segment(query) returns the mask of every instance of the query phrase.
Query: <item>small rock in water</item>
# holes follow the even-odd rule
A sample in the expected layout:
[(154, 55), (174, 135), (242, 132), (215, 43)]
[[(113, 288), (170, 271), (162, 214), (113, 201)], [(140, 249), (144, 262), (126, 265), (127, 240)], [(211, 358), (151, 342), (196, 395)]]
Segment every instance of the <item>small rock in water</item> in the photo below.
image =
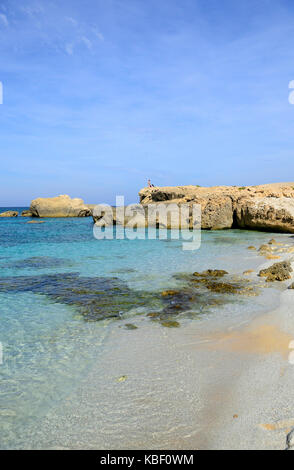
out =
[(266, 282), (279, 281), (283, 281), (288, 279), (292, 279), (290, 274), (293, 270), (292, 271), (291, 263), (288, 261), (284, 261), (282, 262), (276, 263), (269, 267), (269, 268), (261, 270), (258, 275), (260, 277), (267, 277)]
[(266, 258), (267, 259), (269, 260), (280, 259), (281, 257), (277, 255), (267, 255)]
[(179, 292), (174, 290), (166, 290), (168, 291), (163, 291), (161, 295), (164, 297), (171, 296), (173, 296), (179, 294)]
[(122, 376), (117, 379), (117, 382), (122, 383), (120, 382), (125, 382), (127, 380), (127, 376), (125, 375)]
[(249, 275), (255, 272), (253, 271), (255, 270), (250, 269), (250, 270), (245, 271), (244, 270), (243, 275)]
[(161, 314), (156, 312), (152, 312), (150, 313), (149, 314), (148, 312), (147, 317), (154, 319), (155, 319), (159, 318)]
[(194, 271), (193, 276), (198, 277), (222, 277), (227, 274), (228, 274), (228, 272), (224, 270), (220, 270), (214, 269), (216, 270), (209, 269), (207, 270), (202, 272), (202, 273), (195, 272)]
[(246, 249), (251, 250), (256, 250), (256, 247), (254, 246), (250, 246)]
[(276, 244), (277, 244), (277, 241), (275, 239), (271, 239), (268, 243), (269, 245)]
[(168, 328), (176, 328), (180, 327), (180, 323), (176, 321), (163, 321), (162, 320), (161, 325)]
[(0, 212), (0, 217), (16, 217), (18, 216), (18, 212), (16, 211), (6, 211), (1, 213)]
[(213, 292), (227, 294), (232, 294), (237, 293), (240, 291), (240, 287), (239, 286), (232, 283), (218, 282), (211, 282), (210, 284), (206, 285), (207, 289), (211, 290)]
[(139, 328), (135, 325), (133, 324), (125, 324), (125, 328), (128, 330), (135, 330)]
[(272, 251), (272, 248), (268, 245), (264, 244), (262, 245), (261, 245), (258, 251), (262, 253), (263, 252), (267, 252)]
[(28, 221), (27, 224), (41, 224), (46, 222), (42, 220), (43, 221), (38, 221), (32, 220), (34, 221)]
[(293, 283), (287, 288), (290, 289), (294, 289), (294, 283)]
[(33, 215), (31, 211), (29, 210), (24, 210), (23, 212), (22, 210), (21, 216), (26, 217), (32, 217)]

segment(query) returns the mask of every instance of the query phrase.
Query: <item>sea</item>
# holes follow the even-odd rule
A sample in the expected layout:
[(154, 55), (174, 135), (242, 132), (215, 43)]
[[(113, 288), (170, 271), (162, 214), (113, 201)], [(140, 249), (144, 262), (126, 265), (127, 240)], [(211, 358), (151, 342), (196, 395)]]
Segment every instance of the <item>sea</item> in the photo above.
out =
[[(121, 237), (98, 239), (93, 236), (93, 222), (91, 218), (43, 218), (44, 223), (27, 223), (35, 219), (20, 217), (0, 219), (0, 449), (49, 448), (125, 448), (143, 445), (164, 446), (164, 436), (167, 431), (176, 439), (187, 419), (184, 411), (177, 414), (174, 406), (166, 407), (166, 390), (170, 387), (175, 396), (186, 393), (186, 383), (177, 380), (182, 375), (172, 351), (160, 369), (160, 352), (154, 357), (148, 355), (148, 375), (144, 366), (136, 367), (136, 353), (130, 354), (133, 348), (144, 355), (143, 345), (148, 343), (153, 354), (163, 341), (159, 351), (163, 351), (166, 338), (174, 342), (180, 340), (182, 331), (192, 328), (205, 329), (207, 324), (231, 324), (244, 321), (272, 307), (279, 297), (269, 293), (274, 289), (259, 289), (258, 279), (245, 278), (242, 273), (249, 269), (257, 270), (264, 261), (256, 251), (247, 249), (251, 244), (257, 248), (273, 237), (281, 241), (289, 241), (289, 236), (242, 230), (202, 231), (200, 248), (194, 251), (183, 250), (182, 240), (169, 236), (165, 239), (160, 238), (160, 229), (155, 239), (131, 239)], [(91, 406), (85, 413), (99, 413), (92, 421), (80, 412), (80, 418), (73, 424), (61, 426), (62, 418), (50, 419), (50, 415), (78, 400), (76, 392), (88, 386), (93, 388), (91, 374), (98, 378), (95, 387), (100, 399), (89, 396), (87, 406)], [(228, 271), (228, 279), (241, 290), (241, 294), (213, 292), (200, 283), (195, 286), (191, 280), (194, 272), (201, 272), (208, 269), (220, 269)], [(128, 412), (122, 415), (126, 405), (126, 397), (136, 395), (139, 386), (146, 391), (146, 396), (134, 399)], [(113, 361), (109, 360), (114, 351), (121, 360), (110, 373)], [(126, 430), (133, 429), (138, 428), (138, 440)], [(153, 383), (159, 400), (148, 400), (154, 391)], [(136, 379), (132, 382), (129, 377), (130, 371), (136, 371)], [(0, 211), (12, 209), (20, 212), (27, 208), (3, 208)], [(119, 386), (131, 388), (121, 395)], [(165, 362), (170, 360), (172, 367), (168, 370)], [(162, 402), (162, 416), (157, 409)], [(138, 376), (144, 381), (138, 386)], [(69, 420), (74, 414), (72, 407)]]

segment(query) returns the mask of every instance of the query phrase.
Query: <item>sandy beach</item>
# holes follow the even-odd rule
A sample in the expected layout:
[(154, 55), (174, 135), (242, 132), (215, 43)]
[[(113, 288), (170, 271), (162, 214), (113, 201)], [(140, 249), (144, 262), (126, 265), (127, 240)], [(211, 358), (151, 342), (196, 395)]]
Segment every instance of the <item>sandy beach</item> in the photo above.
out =
[[(25, 437), (26, 448), (55, 449), (262, 449), (286, 449), (286, 436), (294, 426), (293, 401), (293, 389), (294, 367), (289, 360), (289, 344), (294, 338), (294, 320), (292, 312), (293, 290), (286, 290), (290, 280), (277, 289), (265, 289), (265, 294), (272, 308), (267, 305), (262, 313), (241, 318), (225, 317), (200, 319), (184, 325), (179, 329), (163, 329), (159, 325), (146, 323), (143, 317), (136, 317), (137, 330), (121, 334), (121, 325), (114, 323), (94, 367), (77, 388), (48, 413)], [(261, 267), (268, 267), (273, 262), (267, 261)]]

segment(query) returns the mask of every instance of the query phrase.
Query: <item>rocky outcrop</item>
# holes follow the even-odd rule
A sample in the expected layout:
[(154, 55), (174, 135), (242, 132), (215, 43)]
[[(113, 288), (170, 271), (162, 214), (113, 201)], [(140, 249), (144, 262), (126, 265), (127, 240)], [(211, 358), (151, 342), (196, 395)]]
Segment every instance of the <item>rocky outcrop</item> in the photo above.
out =
[(277, 263), (276, 263), (269, 267), (269, 268), (261, 270), (258, 275), (258, 276), (262, 277), (266, 277), (266, 282), (279, 281), (283, 281), (289, 279), (291, 279), (291, 274), (290, 274), (293, 270), (289, 261), (285, 261)]
[(237, 226), (241, 228), (247, 228), (259, 230), (264, 230), (290, 233), (294, 233), (294, 199), (286, 198), (264, 197), (266, 198), (245, 198), (235, 203), (235, 218)]
[(72, 199), (67, 195), (59, 195), (61, 196), (50, 198), (39, 198), (32, 201), (29, 210), (33, 217), (87, 217), (93, 214), (90, 209), (85, 205), (83, 200), (76, 198)]
[(18, 212), (16, 211), (6, 211), (1, 213), (0, 212), (0, 217), (16, 217), (18, 216)]
[(208, 187), (190, 186), (177, 187), (145, 188), (139, 191), (140, 201), (143, 205), (147, 205), (164, 201), (167, 204), (175, 203), (180, 205), (183, 204), (200, 204), (202, 215), (202, 229), (209, 229), (213, 230), (231, 228), (242, 228), (277, 232), (294, 233), (294, 183), (276, 183), (267, 185), (243, 187), (229, 186)]
[(33, 215), (31, 211), (29, 210), (24, 210), (23, 212), (22, 210), (21, 216), (26, 217), (32, 217)]

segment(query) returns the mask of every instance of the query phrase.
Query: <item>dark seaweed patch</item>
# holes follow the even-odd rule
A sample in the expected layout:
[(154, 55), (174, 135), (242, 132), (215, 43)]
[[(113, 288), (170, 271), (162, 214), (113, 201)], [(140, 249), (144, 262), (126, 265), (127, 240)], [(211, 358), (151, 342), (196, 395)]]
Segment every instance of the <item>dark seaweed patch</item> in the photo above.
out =
[(67, 265), (73, 265), (72, 261), (68, 259), (57, 258), (44, 256), (38, 257), (32, 257), (9, 262), (1, 265), (1, 267), (17, 269), (43, 269), (63, 267)]
[(148, 316), (154, 320), (169, 321), (180, 315), (192, 318), (202, 313), (207, 313), (212, 307), (218, 307), (233, 301), (231, 294), (252, 295), (253, 287), (242, 281), (237, 282), (229, 279), (225, 282), (215, 279), (210, 270), (198, 276), (177, 275), (177, 278), (182, 281), (182, 286), (175, 290), (160, 292), (141, 291), (130, 289), (124, 281), (115, 277), (82, 277), (77, 273), (68, 273), (34, 276), (0, 277), (0, 292), (30, 292), (47, 296), (52, 301), (74, 307), (88, 321), (95, 321), (107, 318), (119, 318), (132, 309), (138, 309), (150, 312)]
[(135, 307), (146, 306), (152, 294), (130, 290), (125, 283), (116, 278), (92, 277), (81, 277), (76, 273), (63, 273), (61, 274), (34, 276), (23, 276), (0, 278), (0, 292), (13, 292), (17, 293), (26, 292), (31, 292), (48, 296), (53, 301), (76, 307), (86, 320), (100, 320), (106, 318), (119, 317), (124, 313)]

